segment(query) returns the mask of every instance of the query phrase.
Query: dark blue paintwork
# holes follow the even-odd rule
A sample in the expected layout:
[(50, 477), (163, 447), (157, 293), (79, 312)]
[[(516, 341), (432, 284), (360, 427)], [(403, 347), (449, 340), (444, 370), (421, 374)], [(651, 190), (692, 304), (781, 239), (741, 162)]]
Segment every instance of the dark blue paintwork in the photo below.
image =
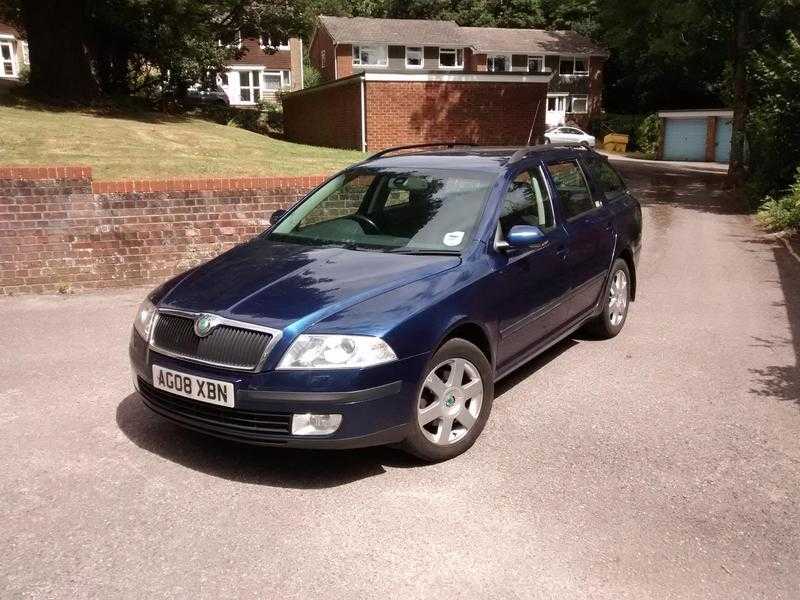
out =
[[(149, 349), (134, 331), (130, 351), (135, 374), (149, 383), (152, 363), (196, 375), (233, 382), (237, 388), (236, 407), (247, 410), (294, 413), (319, 412), (344, 414), (342, 426), (335, 434), (324, 439), (303, 437), (259, 438), (258, 443), (324, 447), (351, 447), (402, 440), (410, 420), (419, 382), (433, 351), (451, 335), (465, 336), (487, 352), (498, 379), (599, 314), (601, 296), (614, 258), (622, 257), (630, 264), (635, 295), (635, 270), (641, 242), (641, 214), (639, 203), (626, 191), (611, 199), (601, 198), (595, 183), (589, 179), (598, 207), (571, 221), (565, 220), (552, 181), (547, 181), (558, 226), (546, 232), (526, 227), (515, 239), (516, 248), (505, 250), (495, 247), (496, 227), (505, 190), (518, 173), (558, 159), (583, 160), (589, 151), (545, 146), (531, 149), (525, 158), (508, 164), (516, 149), (479, 149), (427, 152), (376, 159), (369, 165), (394, 169), (417, 168), (473, 169), (494, 173), (497, 178), (472, 239), (459, 256), (420, 256), (351, 250), (337, 247), (312, 247), (273, 241), (261, 236), (163, 284), (150, 297), (160, 307), (211, 313), (282, 330), (284, 335), (259, 373), (235, 372), (162, 356)], [(370, 334), (382, 337), (395, 351), (398, 361), (371, 368), (318, 371), (279, 371), (274, 369), (289, 345), (300, 333)], [(370, 399), (319, 400), (314, 394), (366, 390), (399, 382), (392, 394)], [(298, 400), (297, 392), (308, 394), (308, 399)], [(281, 392), (290, 392), (285, 401), (279, 398)]]

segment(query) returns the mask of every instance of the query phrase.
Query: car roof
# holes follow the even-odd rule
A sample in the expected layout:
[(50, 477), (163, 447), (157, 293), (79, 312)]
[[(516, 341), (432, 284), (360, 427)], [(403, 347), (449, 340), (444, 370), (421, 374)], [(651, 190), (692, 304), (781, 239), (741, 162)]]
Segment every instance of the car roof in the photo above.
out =
[(573, 158), (579, 153), (587, 150), (549, 144), (534, 146), (491, 147), (462, 146), (434, 149), (412, 149), (398, 150), (399, 154), (388, 154), (374, 158), (369, 158), (358, 165), (376, 168), (430, 168), (475, 170), (499, 173), (509, 167), (511, 162), (515, 163), (522, 158), (539, 158), (547, 160), (554, 158)]

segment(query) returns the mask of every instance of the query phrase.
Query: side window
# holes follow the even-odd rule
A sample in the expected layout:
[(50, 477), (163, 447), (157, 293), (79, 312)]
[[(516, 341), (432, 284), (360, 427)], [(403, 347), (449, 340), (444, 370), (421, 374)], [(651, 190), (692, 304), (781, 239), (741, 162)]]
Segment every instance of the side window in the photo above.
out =
[(548, 164), (547, 168), (554, 182), (566, 218), (569, 219), (595, 208), (586, 179), (576, 161), (567, 161)]
[(536, 225), (545, 231), (555, 226), (552, 204), (541, 176), (541, 172), (537, 169), (521, 172), (511, 183), (506, 193), (499, 220), (502, 232), (505, 236), (514, 225)]
[(625, 185), (622, 179), (612, 167), (604, 160), (597, 158), (587, 161), (589, 170), (597, 188), (604, 199), (609, 200), (615, 197), (625, 190)]

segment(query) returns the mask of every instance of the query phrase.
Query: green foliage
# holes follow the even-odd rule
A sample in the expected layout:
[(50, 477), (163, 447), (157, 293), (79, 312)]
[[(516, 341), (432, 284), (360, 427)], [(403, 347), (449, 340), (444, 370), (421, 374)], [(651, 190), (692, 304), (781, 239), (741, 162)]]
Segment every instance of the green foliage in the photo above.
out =
[(323, 81), (322, 73), (315, 67), (308, 62), (304, 62), (303, 77), (303, 87), (308, 88), (320, 85)]
[(800, 41), (797, 35), (790, 31), (785, 35), (785, 43), (761, 48), (753, 61), (752, 70), (754, 74), (754, 93), (760, 100), (753, 105), (748, 125), (747, 133), (751, 157), (751, 176), (748, 189), (752, 198), (756, 201), (766, 196), (775, 196), (792, 182), (797, 167), (800, 163), (800, 69)]
[(649, 115), (640, 122), (636, 130), (636, 144), (641, 151), (649, 156), (655, 156), (662, 133), (662, 121), (656, 113)]
[(768, 230), (777, 231), (800, 226), (800, 168), (798, 168), (795, 177), (795, 181), (790, 187), (788, 193), (778, 198), (768, 197), (758, 213), (759, 220)]

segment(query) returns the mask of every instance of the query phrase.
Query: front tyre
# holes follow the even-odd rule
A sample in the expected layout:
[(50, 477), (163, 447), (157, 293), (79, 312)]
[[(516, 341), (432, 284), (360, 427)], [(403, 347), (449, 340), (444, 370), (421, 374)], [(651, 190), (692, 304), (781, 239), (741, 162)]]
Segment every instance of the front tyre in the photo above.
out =
[(403, 444), (403, 449), (425, 461), (433, 462), (446, 460), (461, 454), (471, 447), (483, 429), (491, 411), (494, 390), (491, 366), (486, 356), (474, 344), (459, 338), (446, 341), (433, 356), (423, 372), (412, 413), (410, 432)]
[(623, 259), (617, 258), (612, 266), (603, 301), (603, 309), (601, 313), (589, 326), (590, 331), (601, 338), (607, 339), (615, 337), (622, 329), (625, 323), (630, 302), (631, 276), (627, 263)]

